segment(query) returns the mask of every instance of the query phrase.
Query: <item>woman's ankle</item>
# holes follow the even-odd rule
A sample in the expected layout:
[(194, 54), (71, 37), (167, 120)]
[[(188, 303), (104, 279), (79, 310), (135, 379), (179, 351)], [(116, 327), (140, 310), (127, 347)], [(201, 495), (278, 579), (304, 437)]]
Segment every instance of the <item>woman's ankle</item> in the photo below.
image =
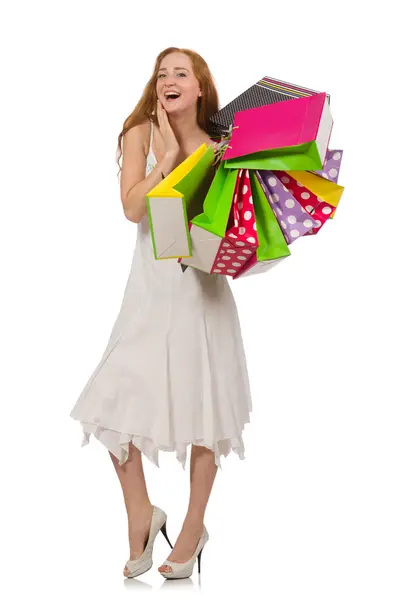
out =
[(203, 526), (204, 522), (204, 515), (201, 513), (187, 513), (183, 525), (184, 528), (200, 530)]
[(133, 503), (126, 505), (127, 513), (129, 518), (134, 518), (134, 519), (148, 516), (152, 513), (153, 509), (153, 505), (149, 501), (141, 503)]

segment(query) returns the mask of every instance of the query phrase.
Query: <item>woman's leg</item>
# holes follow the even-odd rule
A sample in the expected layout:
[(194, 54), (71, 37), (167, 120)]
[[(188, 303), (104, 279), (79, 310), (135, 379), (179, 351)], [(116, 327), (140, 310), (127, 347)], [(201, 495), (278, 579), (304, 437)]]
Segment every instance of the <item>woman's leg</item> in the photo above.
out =
[[(142, 553), (145, 547), (150, 528), (153, 506), (149, 499), (143, 469), (141, 452), (130, 441), (129, 450), (129, 458), (123, 465), (119, 465), (117, 458), (109, 451), (109, 454), (113, 463), (121, 485), (128, 518), (128, 532), (130, 548), (130, 560), (138, 558)], [(128, 576), (128, 571), (125, 567), (123, 575)]]
[[(207, 448), (202, 446), (197, 446), (192, 444), (191, 453), (190, 476), (190, 496), (188, 510), (180, 533), (176, 541), (171, 553), (168, 557), (169, 560), (180, 563), (185, 562), (193, 555), (203, 530), (204, 516), (207, 505), (217, 471), (218, 467), (215, 463), (215, 456), (213, 452)], [(170, 566), (166, 565), (158, 568), (159, 571), (164, 571), (169, 572), (173, 570)]]

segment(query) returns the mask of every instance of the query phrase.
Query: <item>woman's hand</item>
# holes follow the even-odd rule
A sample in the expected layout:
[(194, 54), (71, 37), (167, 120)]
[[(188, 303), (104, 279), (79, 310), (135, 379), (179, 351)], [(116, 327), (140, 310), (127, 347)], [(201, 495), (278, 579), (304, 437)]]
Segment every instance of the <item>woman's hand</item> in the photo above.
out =
[(159, 123), (159, 127), (164, 141), (165, 149), (165, 154), (168, 155), (177, 156), (180, 150), (180, 146), (170, 125), (166, 111), (163, 106), (160, 100), (157, 100), (157, 115)]

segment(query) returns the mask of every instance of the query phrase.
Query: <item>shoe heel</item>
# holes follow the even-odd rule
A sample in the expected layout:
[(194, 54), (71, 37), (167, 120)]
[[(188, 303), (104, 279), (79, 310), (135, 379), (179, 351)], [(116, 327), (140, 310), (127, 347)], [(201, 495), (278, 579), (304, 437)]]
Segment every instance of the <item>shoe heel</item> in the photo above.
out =
[(161, 526), (161, 531), (166, 539), (171, 548), (172, 550), (173, 548), (173, 546), (170, 541), (167, 534), (166, 527), (166, 523), (165, 521), (162, 527)]
[(203, 547), (200, 552), (199, 552), (197, 557), (198, 559), (198, 572), (200, 575), (201, 571), (201, 556), (203, 549)]

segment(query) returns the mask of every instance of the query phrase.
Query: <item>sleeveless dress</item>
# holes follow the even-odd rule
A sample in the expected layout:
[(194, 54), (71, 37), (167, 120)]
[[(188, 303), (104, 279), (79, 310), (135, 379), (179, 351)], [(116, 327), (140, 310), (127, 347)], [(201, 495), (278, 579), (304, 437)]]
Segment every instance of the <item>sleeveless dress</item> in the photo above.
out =
[[(69, 416), (80, 422), (83, 430), (82, 446), (88, 444), (92, 433), (118, 460), (120, 465), (127, 461), (130, 441), (154, 464), (159, 467), (159, 450), (176, 452), (176, 457), (185, 470), (187, 448), (189, 444), (202, 445), (214, 451), (216, 465), (221, 468), (220, 455), (227, 456), (232, 449), (241, 459), (245, 458), (242, 431), (249, 421), (252, 408), (249, 379), (236, 304), (227, 278), (223, 275), (209, 274), (190, 267), (183, 271), (176, 259), (156, 260), (154, 256), (147, 211), (137, 226), (137, 237), (130, 270), (120, 309), (101, 359), (79, 396)], [(153, 128), (151, 123), (150, 148), (147, 158), (146, 177), (157, 164), (152, 150)]]

